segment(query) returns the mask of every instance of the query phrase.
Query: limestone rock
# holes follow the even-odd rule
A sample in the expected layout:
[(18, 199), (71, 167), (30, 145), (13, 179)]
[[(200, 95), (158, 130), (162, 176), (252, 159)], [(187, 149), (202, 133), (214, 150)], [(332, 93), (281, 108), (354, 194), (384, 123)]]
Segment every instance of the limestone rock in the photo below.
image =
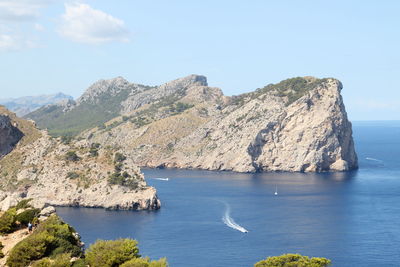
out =
[[(193, 107), (178, 114), (166, 115), (161, 107), (156, 111), (142, 108), (138, 114), (151, 114), (144, 126), (127, 121), (108, 131), (90, 131), (81, 135), (86, 136), (90, 133), (91, 141), (122, 148), (133, 160), (137, 165), (149, 167), (185, 168), (216, 170), (228, 170), (242, 172), (272, 171), (311, 172), (334, 171), (346, 171), (358, 167), (352, 134), (352, 126), (348, 120), (341, 93), (342, 85), (336, 78), (318, 79), (311, 77), (287, 79), (276, 85), (269, 85), (254, 92), (233, 97), (225, 97), (218, 88), (208, 87), (204, 81), (197, 85), (190, 85), (184, 93), (177, 101), (192, 104)], [(135, 112), (131, 117), (136, 118)]]
[(56, 210), (53, 206), (49, 206), (41, 210), (39, 215), (42, 216), (48, 217), (57, 211)]

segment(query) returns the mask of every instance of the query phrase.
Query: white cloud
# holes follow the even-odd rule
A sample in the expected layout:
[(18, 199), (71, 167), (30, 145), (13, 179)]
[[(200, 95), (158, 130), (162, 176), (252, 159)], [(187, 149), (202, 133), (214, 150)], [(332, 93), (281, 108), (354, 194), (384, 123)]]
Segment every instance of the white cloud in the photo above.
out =
[(16, 46), (17, 46), (17, 42), (15, 38), (13, 36), (5, 34), (0, 34), (0, 51), (4, 51), (15, 50)]
[(0, 0), (0, 20), (7, 21), (14, 21), (18, 22), (25, 21), (30, 21), (36, 19), (39, 15), (40, 9), (45, 7), (50, 4), (53, 0)]
[(24, 48), (31, 48), (36, 46), (34, 42), (25, 38), (21, 36), (9, 34), (1, 34), (0, 32), (0, 52), (9, 51), (15, 51), (20, 50)]
[(44, 26), (38, 23), (35, 23), (34, 27), (36, 31), (37, 31), (41, 32), (45, 30)]
[(62, 23), (59, 29), (59, 33), (66, 38), (76, 42), (94, 44), (116, 41), (119, 42), (125, 42), (129, 41), (129, 33), (123, 21), (108, 14), (102, 11), (94, 9), (89, 5), (81, 3), (76, 3), (74, 4), (65, 4), (65, 14), (62, 15)]
[(58, 0), (0, 0), (0, 52), (15, 51), (30, 48), (37, 47), (35, 40), (36, 39), (34, 35), (32, 35), (32, 29), (36, 29), (36, 31), (40, 31), (44, 29), (41, 25), (37, 23), (42, 9), (48, 6)]

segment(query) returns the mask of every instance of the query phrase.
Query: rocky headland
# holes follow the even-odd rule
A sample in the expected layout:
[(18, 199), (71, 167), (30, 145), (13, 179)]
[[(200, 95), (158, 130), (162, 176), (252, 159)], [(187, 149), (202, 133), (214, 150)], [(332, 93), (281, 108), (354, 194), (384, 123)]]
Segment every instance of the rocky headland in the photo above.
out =
[[(277, 84), (270, 84), (253, 92), (232, 97), (224, 96), (219, 88), (209, 87), (205, 76), (191, 75), (142, 92), (130, 91), (129, 97), (120, 102), (119, 115), (104, 124), (81, 132), (78, 137), (107, 146), (118, 147), (139, 166), (156, 167), (219, 170), (243, 172), (274, 171), (305, 172), (345, 171), (357, 168), (358, 164), (352, 136), (352, 126), (348, 119), (341, 94), (342, 84), (334, 78), (320, 79), (312, 77), (301, 77), (285, 80)], [(104, 87), (108, 84), (113, 88), (121, 78), (104, 82), (98, 90), (92, 87), (84, 95), (84, 99), (98, 99), (101, 94), (107, 91)], [(129, 88), (128, 84), (124, 82), (124, 88)]]
[(0, 184), (1, 188), (0, 195), (0, 209), (5, 210), (14, 205), (22, 198), (33, 198), (36, 205), (99, 207), (114, 209), (150, 210), (160, 208), (160, 203), (154, 188), (146, 185), (143, 175), (131, 159), (126, 157), (115, 148), (107, 147), (97, 144), (90, 143), (86, 140), (74, 140), (50, 137), (47, 132), (38, 130), (32, 122), (18, 118), (12, 113), (1, 107), (0, 112), (0, 118), (9, 122), (7, 129), (1, 131), (20, 139), (15, 146), (14, 138), (10, 143), (14, 149), (8, 150), (0, 161)]

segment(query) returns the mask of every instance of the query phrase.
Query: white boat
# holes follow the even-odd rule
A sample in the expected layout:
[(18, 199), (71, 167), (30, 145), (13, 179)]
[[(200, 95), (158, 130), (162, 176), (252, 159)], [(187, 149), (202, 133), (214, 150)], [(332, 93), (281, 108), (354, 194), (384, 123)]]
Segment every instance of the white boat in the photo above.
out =
[(274, 195), (278, 195), (277, 187), (276, 185), (276, 189)]

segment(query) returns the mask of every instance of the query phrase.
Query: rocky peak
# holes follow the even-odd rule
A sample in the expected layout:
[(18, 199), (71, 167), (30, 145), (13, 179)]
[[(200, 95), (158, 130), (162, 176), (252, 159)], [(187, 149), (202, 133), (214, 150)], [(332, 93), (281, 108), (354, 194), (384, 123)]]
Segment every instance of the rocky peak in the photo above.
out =
[(159, 86), (158, 91), (160, 93), (167, 95), (175, 92), (180, 90), (188, 88), (192, 86), (208, 86), (207, 82), (207, 78), (205, 76), (192, 74), (188, 76), (171, 81)]
[(75, 107), (76, 103), (73, 99), (65, 99), (63, 100), (62, 100), (55, 105), (57, 105), (63, 108), (63, 111), (64, 113), (69, 111)]
[(107, 93), (111, 96), (115, 96), (123, 90), (125, 90), (129, 88), (131, 84), (125, 79), (124, 78), (119, 76), (115, 78), (107, 80), (100, 80), (91, 85), (79, 99), (78, 97), (77, 103), (78, 105), (82, 103), (83, 102), (91, 102), (96, 101), (96, 99), (105, 93)]

